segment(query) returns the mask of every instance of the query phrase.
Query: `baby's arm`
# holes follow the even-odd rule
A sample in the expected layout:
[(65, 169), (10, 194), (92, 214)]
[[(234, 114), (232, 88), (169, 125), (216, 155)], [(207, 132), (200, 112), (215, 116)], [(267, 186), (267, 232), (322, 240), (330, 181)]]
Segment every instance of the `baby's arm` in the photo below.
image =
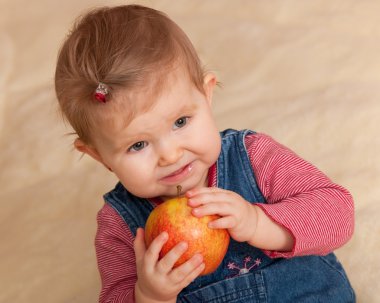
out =
[(220, 214), (222, 218), (213, 222), (211, 227), (218, 228), (227, 228), (234, 239), (238, 241), (245, 241), (264, 250), (269, 255), (273, 257), (289, 257), (297, 255), (318, 254), (326, 254), (344, 244), (352, 236), (354, 221), (352, 198), (347, 190), (331, 182), (326, 176), (313, 166), (267, 136), (261, 135), (252, 135), (246, 142), (259, 187), (267, 200), (268, 204), (251, 204), (236, 193), (216, 188), (206, 188), (187, 192), (189, 206), (196, 207), (193, 211), (194, 215), (199, 216), (211, 214)]
[(334, 183), (324, 174), (314, 166), (268, 136), (260, 134), (256, 134), (251, 137), (250, 156), (253, 168), (256, 174), (258, 185), (269, 204), (257, 204), (270, 219), (290, 231), (295, 240), (292, 252), (286, 253), (271, 251), (265, 252), (272, 257), (291, 257), (297, 255), (306, 255), (313, 254), (324, 255), (340, 247), (351, 238), (354, 228), (354, 206), (352, 197), (346, 189)]
[(126, 224), (110, 205), (105, 204), (98, 214), (98, 228), (95, 243), (98, 264), (101, 280), (101, 289), (99, 303), (112, 302), (123, 302), (134, 303), (134, 288), (137, 278), (134, 252), (133, 247), (133, 236)]

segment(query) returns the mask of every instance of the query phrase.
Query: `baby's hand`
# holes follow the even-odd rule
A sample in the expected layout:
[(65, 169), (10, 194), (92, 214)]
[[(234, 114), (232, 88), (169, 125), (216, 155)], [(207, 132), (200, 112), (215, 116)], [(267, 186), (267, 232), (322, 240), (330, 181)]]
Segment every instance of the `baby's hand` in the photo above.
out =
[(249, 241), (253, 239), (257, 224), (257, 211), (255, 206), (244, 199), (241, 196), (234, 192), (214, 187), (208, 187), (187, 191), (186, 196), (189, 200), (188, 205), (195, 208), (192, 210), (193, 216), (200, 217), (207, 215), (218, 215), (222, 217), (209, 223), (209, 228), (224, 228), (228, 230), (232, 238), (240, 242)]
[(191, 283), (204, 269), (203, 257), (199, 254), (194, 255), (191, 259), (176, 268), (173, 269), (174, 264), (187, 249), (187, 244), (184, 242), (179, 243), (172, 249), (159, 261), (159, 253), (168, 239), (168, 234), (165, 232), (162, 233), (153, 240), (150, 246), (146, 248), (144, 240), (144, 229), (138, 228), (134, 244), (134, 248), (136, 257), (137, 277), (138, 277), (135, 288), (136, 302), (176, 302), (176, 298), (180, 291)]

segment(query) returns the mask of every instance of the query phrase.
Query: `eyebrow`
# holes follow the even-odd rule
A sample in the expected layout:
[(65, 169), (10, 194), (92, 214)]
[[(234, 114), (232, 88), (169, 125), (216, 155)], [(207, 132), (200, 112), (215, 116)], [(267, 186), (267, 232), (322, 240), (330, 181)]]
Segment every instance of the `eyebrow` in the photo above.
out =
[(113, 153), (116, 153), (128, 148), (133, 144), (140, 141), (142, 141), (137, 138), (137, 136), (133, 136), (129, 137), (124, 140), (119, 141), (118, 144), (112, 145), (111, 144), (111, 149)]
[(176, 111), (171, 113), (169, 113), (168, 118), (169, 122), (170, 121), (177, 119), (183, 112), (191, 112), (195, 110), (198, 106), (198, 105), (194, 103), (190, 104), (186, 103)]

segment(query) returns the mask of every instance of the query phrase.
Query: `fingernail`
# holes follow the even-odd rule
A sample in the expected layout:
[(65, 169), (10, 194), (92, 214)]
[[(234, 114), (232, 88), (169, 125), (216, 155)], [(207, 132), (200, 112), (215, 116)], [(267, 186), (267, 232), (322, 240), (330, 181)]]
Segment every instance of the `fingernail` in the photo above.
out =
[(162, 232), (161, 236), (163, 240), (169, 239), (168, 238), (168, 233), (164, 231), (165, 232)]
[(189, 245), (185, 242), (181, 242), (180, 244), (180, 248), (183, 250), (186, 250), (188, 246)]
[(191, 199), (188, 200), (188, 205), (192, 207), (196, 206), (196, 201), (195, 201)]
[(196, 208), (195, 207), (192, 211), (192, 215), (196, 217), (201, 217), (202, 216), (200, 212), (200, 209)]
[(203, 255), (199, 253), (198, 253), (194, 256), (196, 256), (196, 258), (199, 262), (202, 261), (203, 261)]

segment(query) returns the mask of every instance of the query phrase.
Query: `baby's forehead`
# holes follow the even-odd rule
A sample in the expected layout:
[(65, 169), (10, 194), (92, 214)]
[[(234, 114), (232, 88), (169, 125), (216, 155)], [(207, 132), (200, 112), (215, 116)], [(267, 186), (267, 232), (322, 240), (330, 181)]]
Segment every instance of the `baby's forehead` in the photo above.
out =
[(132, 113), (146, 112), (160, 100), (163, 95), (169, 95), (178, 81), (185, 82), (190, 86), (194, 86), (187, 71), (180, 67), (171, 67), (173, 68), (162, 69), (161, 71), (157, 71), (148, 75), (134, 87), (128, 88), (123, 88), (119, 89), (115, 96), (115, 101), (123, 106), (130, 107)]
[(151, 90), (147, 88), (139, 88), (134, 90), (126, 89), (121, 89), (114, 94), (108, 105), (102, 112), (98, 112), (98, 122), (97, 129), (102, 128), (101, 132), (116, 132), (129, 126), (131, 122), (139, 116), (150, 111), (159, 101), (164, 89), (158, 90)]
[(153, 89), (147, 86), (147, 87), (138, 88), (133, 90), (120, 90), (113, 101), (112, 101), (116, 103), (115, 109), (118, 116), (119, 112), (121, 115), (126, 116), (130, 120), (134, 118), (138, 115), (147, 112), (156, 105), (162, 94), (164, 94), (165, 90), (164, 88), (157, 88)]

